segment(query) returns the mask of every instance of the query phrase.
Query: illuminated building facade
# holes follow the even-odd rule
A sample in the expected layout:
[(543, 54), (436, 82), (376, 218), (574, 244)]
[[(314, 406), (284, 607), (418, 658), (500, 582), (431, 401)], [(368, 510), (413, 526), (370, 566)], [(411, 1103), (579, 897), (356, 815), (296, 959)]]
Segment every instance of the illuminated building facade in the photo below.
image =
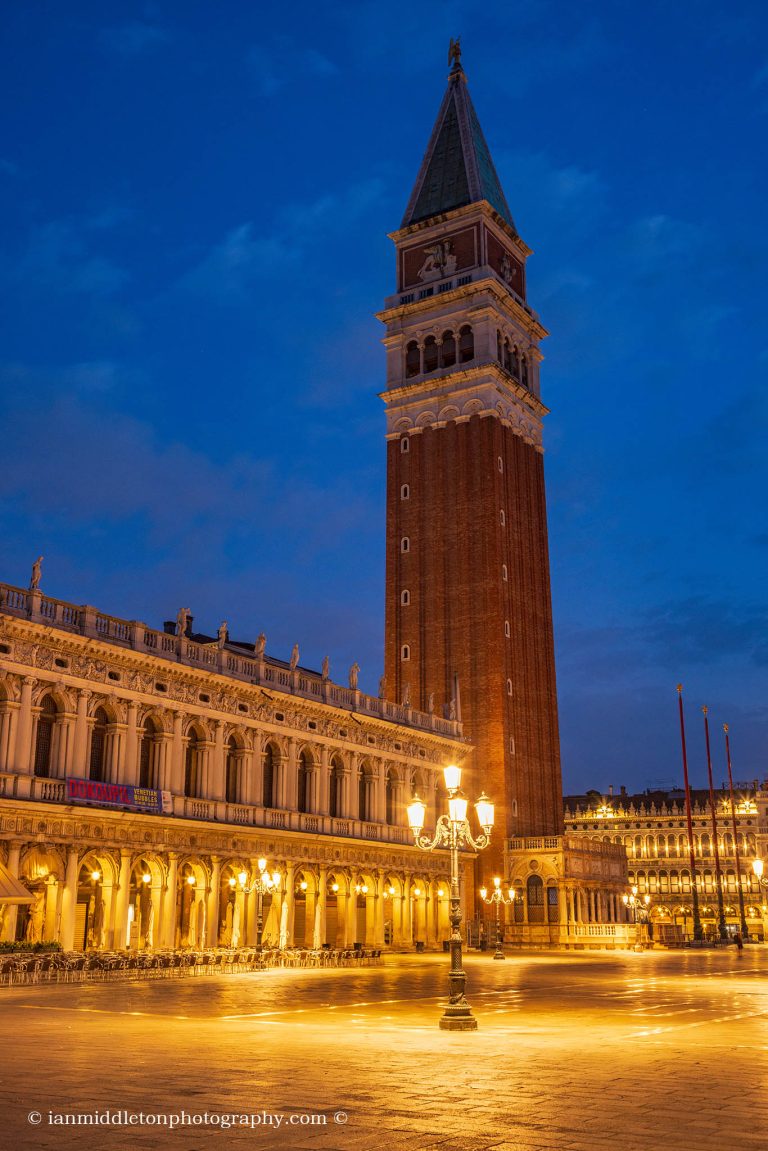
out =
[[(630, 795), (623, 787), (618, 795), (601, 796), (596, 792), (564, 798), (567, 834), (586, 842), (622, 845), (628, 855), (628, 884), (637, 886), (641, 896), (650, 895), (650, 917), (656, 940), (672, 942), (693, 933), (690, 856), (684, 792), (659, 790)], [(750, 935), (764, 940), (768, 909), (751, 865), (755, 858), (765, 858), (768, 851), (768, 786), (755, 781), (750, 784), (738, 783), (734, 789), (737, 841), (746, 924)], [(718, 898), (712, 820), (708, 791), (692, 790), (694, 854), (698, 885), (700, 914), (705, 937), (718, 938)], [(717, 831), (726, 924), (731, 935), (741, 929), (736, 855), (731, 803), (727, 786), (715, 790)]]
[(418, 940), (435, 947), (447, 934), (447, 861), (441, 852), (427, 859), (412, 846), (404, 807), (414, 789), (426, 797), (434, 820), (436, 787), (445, 762), (461, 762), (467, 753), (459, 723), (375, 698), (298, 665), (266, 657), (263, 638), (251, 645), (192, 633), (189, 615), (161, 631), (7, 585), (0, 585), (0, 842), (4, 864), (35, 896), (30, 908), (4, 908), (1, 939), (58, 940), (64, 948), (147, 948), (252, 944), (256, 941), (256, 893), (251, 888), (259, 857), (281, 873), (280, 890), (265, 902), (264, 938), (284, 946), (404, 946)]

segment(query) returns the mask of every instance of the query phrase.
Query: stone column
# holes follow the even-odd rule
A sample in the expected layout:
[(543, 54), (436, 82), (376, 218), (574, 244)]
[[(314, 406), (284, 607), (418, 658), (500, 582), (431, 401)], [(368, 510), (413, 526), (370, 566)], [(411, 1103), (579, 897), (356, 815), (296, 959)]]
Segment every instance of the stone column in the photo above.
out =
[(297, 751), (295, 739), (291, 738), (288, 742), (288, 754), (282, 758), (282, 778), (280, 790), (279, 806), (286, 810), (295, 810), (297, 806)]
[(295, 895), (294, 891), (295, 877), (295, 865), (291, 862), (287, 862), (286, 869), (284, 896), (281, 909), (279, 947), (284, 948), (293, 946), (294, 914), (294, 905)]
[(174, 852), (169, 852), (167, 881), (163, 899), (162, 931), (163, 945), (167, 948), (175, 948), (175, 941), (177, 909), (178, 855)]
[(37, 681), (32, 676), (25, 676), (22, 681), (19, 717), (17, 728), (15, 757), (16, 771), (23, 774), (32, 774), (32, 689)]
[(354, 884), (351, 884), (347, 901), (346, 934), (346, 946), (351, 947), (354, 942), (358, 941), (357, 932), (357, 906), (358, 896), (354, 889)]
[(135, 701), (129, 700), (127, 706), (127, 722), (125, 732), (125, 756), (122, 781), (130, 785), (137, 785), (139, 781), (138, 777), (139, 771), (138, 757), (137, 706)]
[(381, 823), (385, 823), (386, 805), (385, 789), (386, 787), (386, 770), (384, 764), (379, 764), (372, 781), (373, 793), (372, 811), (371, 813), (373, 821)]
[(373, 945), (377, 948), (383, 948), (385, 945), (385, 937), (384, 928), (385, 924), (384, 907), (384, 889), (385, 877), (383, 869), (379, 869), (376, 878), (376, 882), (374, 898), (374, 922)]
[(315, 910), (313, 940), (313, 947), (319, 950), (326, 941), (327, 878), (327, 866), (320, 866), (319, 883)]
[(87, 763), (88, 730), (87, 721), (88, 702), (91, 695), (89, 690), (85, 689), (78, 692), (75, 726), (74, 747), (72, 769), (75, 776), (83, 778), (88, 776)]
[(213, 855), (211, 859), (211, 872), (210, 887), (208, 895), (207, 914), (207, 937), (205, 942), (208, 947), (218, 947), (218, 939), (220, 904), (220, 893), (221, 885), (220, 881), (221, 861), (219, 856)]
[(45, 882), (45, 913), (42, 940), (49, 941), (55, 940), (57, 933), (56, 927), (57, 921), (57, 908), (59, 893), (57, 878), (50, 873)]
[(226, 793), (225, 782), (226, 770), (225, 766), (226, 754), (224, 743), (224, 725), (222, 721), (217, 721), (215, 725), (213, 748), (212, 749), (210, 778), (207, 797), (216, 801), (224, 801)]
[(15, 753), (16, 731), (19, 705), (12, 701), (7, 701), (0, 713), (0, 771), (11, 772), (15, 770)]
[[(8, 905), (0, 942), (13, 942), (15, 939), (18, 916), (18, 905)], [(19, 878), (19, 864), (21, 844), (12, 841), (8, 848), (8, 858), (6, 866), (10, 874), (16, 878)]]
[(184, 716), (178, 711), (173, 718), (173, 737), (169, 778), (169, 786), (173, 795), (184, 795), (185, 759), (184, 754), (185, 744), (182, 733)]
[(317, 804), (316, 811), (321, 815), (328, 815), (329, 811), (329, 790), (330, 768), (330, 759), (328, 746), (321, 747), (319, 764), (316, 769), (318, 776), (318, 786), (316, 800)]
[(113, 947), (118, 950), (126, 949), (126, 944), (128, 924), (128, 908), (130, 892), (131, 860), (130, 851), (123, 847), (120, 852), (120, 866), (116, 904), (113, 940)]
[(402, 928), (402, 942), (409, 947), (413, 941), (413, 932), (411, 899), (412, 873), (406, 873), (402, 901), (402, 912), (401, 916)]
[(61, 903), (61, 946), (64, 951), (73, 951), (75, 944), (75, 911), (77, 907), (77, 883), (80, 873), (78, 852), (76, 847), (70, 847), (67, 853), (67, 869)]

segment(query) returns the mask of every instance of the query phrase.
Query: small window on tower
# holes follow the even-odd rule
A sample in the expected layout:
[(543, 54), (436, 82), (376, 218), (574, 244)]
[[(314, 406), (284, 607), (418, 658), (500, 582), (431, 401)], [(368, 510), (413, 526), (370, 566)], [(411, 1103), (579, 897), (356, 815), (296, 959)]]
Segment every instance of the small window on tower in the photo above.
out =
[(408, 436), (403, 436), (400, 440), (400, 449), (402, 454), (408, 453), (409, 451), (410, 444)]
[(401, 540), (401, 552), (405, 553), (409, 552), (410, 548), (410, 542), (408, 537), (403, 537)]
[(410, 490), (408, 484), (403, 484), (401, 487), (401, 491), (400, 495), (402, 500), (408, 500), (410, 495)]
[(463, 363), (471, 361), (474, 357), (474, 340), (472, 328), (467, 324), (460, 329), (459, 338), (459, 361)]
[(505, 513), (503, 509), (501, 509), (499, 515), (500, 525), (505, 527)]
[(511, 679), (507, 679), (507, 695), (512, 696), (513, 691), (513, 687)]
[(401, 660), (406, 661), (410, 660), (410, 649), (408, 645), (403, 645), (401, 649)]
[(500, 455), (497, 459), (497, 466), (499, 473), (503, 473), (503, 461), (501, 456)]
[(430, 373), (434, 371), (438, 368), (438, 347), (434, 337), (430, 336), (425, 340), (423, 358), (423, 369), (424, 373)]
[(510, 624), (508, 620), (505, 620), (504, 630), (506, 638), (510, 638), (511, 635)]
[(400, 601), (401, 605), (406, 606), (410, 605), (410, 593), (408, 589), (404, 589), (401, 593)]
[(441, 365), (444, 367), (450, 367), (456, 364), (456, 342), (452, 331), (445, 331), (442, 336), (441, 355)]
[(417, 341), (411, 341), (407, 346), (406, 350), (405, 369), (406, 378), (411, 378), (420, 374), (421, 368), (421, 354)]
[(508, 579), (507, 565), (503, 563), (502, 568), (502, 579), (505, 583)]
[(510, 752), (512, 755), (516, 755), (515, 745), (515, 741), (514, 737), (510, 737), (509, 742)]

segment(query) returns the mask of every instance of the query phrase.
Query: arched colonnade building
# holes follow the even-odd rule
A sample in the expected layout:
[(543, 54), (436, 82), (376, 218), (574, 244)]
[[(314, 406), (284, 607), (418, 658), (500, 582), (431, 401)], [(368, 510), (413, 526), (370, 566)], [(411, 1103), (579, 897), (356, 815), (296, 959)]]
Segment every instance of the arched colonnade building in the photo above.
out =
[(245, 645), (167, 628), (161, 631), (6, 585), (0, 585), (0, 852), (4, 864), (34, 895), (30, 908), (6, 907), (0, 926), (0, 939), (57, 940), (65, 949), (239, 945), (257, 942), (257, 859), (281, 874), (279, 889), (263, 898), (264, 940), (283, 945), (437, 946), (448, 934), (448, 855), (416, 850), (404, 809), (415, 789), (429, 802), (428, 825), (435, 821), (444, 764), (466, 761), (470, 751), (458, 722), (335, 684), (325, 676), (264, 655), (263, 644)]

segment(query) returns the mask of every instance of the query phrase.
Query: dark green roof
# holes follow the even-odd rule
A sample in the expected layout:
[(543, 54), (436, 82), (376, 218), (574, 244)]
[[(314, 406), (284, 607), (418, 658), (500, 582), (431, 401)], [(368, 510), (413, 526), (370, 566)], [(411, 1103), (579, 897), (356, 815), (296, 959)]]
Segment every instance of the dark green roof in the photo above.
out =
[(401, 227), (486, 199), (505, 221), (516, 231), (514, 223), (471, 99), (463, 70), (459, 67), (453, 69)]

